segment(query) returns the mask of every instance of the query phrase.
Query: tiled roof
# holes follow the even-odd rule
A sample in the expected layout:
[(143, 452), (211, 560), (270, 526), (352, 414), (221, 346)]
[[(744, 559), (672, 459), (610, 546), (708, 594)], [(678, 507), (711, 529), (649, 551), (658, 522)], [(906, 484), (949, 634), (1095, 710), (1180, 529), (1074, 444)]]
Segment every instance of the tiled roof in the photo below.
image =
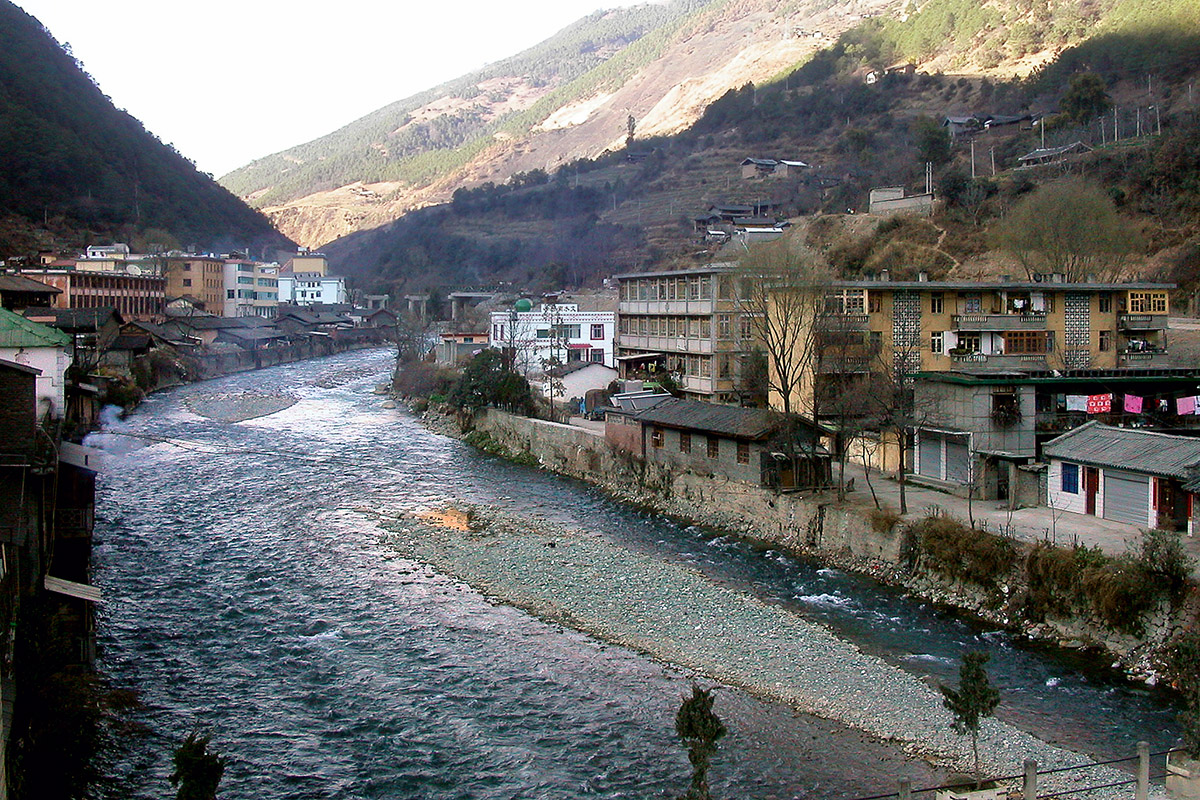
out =
[(782, 416), (769, 410), (720, 405), (689, 399), (676, 399), (663, 402), (639, 414), (637, 418), (644, 423), (721, 434), (739, 438), (754, 439), (767, 438), (782, 425)]
[(1189, 477), (1189, 468), (1200, 463), (1200, 438), (1181, 436), (1135, 429), (1114, 427), (1091, 421), (1048, 442), (1042, 448), (1046, 456), (1073, 462), (1183, 479)]
[(49, 326), (34, 322), (0, 307), (0, 347), (65, 347), (71, 343), (71, 337), (64, 332)]
[(23, 313), (26, 318), (37, 320), (48, 320), (43, 323), (67, 332), (79, 333), (99, 331), (115, 317), (118, 323), (123, 321), (115, 307), (104, 307), (66, 309), (54, 308), (26, 308)]
[(0, 293), (7, 292), (58, 294), (62, 291), (57, 288), (36, 280), (19, 275), (11, 274), (0, 274)]

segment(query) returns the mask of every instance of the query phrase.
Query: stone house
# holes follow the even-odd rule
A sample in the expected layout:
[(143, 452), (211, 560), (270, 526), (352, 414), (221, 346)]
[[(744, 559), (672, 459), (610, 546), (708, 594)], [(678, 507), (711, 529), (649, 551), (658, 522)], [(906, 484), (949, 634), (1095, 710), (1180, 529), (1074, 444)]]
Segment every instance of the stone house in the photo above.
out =
[[(792, 424), (787, 417), (768, 410), (718, 405), (695, 400), (672, 398), (631, 416), (611, 413), (606, 420), (606, 436), (608, 426), (630, 427), (630, 419), (638, 426), (640, 451), (647, 464), (655, 464), (670, 470), (709, 474), (752, 485), (786, 489), (828, 485), (831, 472), (831, 458), (820, 442), (823, 431), (810, 421), (797, 417)], [(621, 431), (623, 440), (634, 441), (632, 431)]]

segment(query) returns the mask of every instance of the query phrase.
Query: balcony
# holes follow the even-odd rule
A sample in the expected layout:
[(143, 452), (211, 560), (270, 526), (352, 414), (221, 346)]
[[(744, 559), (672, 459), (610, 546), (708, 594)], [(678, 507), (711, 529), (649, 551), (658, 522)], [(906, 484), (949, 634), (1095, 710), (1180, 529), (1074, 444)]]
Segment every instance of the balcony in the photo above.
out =
[(953, 363), (973, 370), (986, 371), (1016, 371), (1039, 370), (1047, 369), (1046, 357), (1042, 354), (993, 354), (972, 353), (950, 356)]
[(845, 330), (864, 330), (868, 327), (869, 317), (867, 313), (822, 313), (819, 318), (819, 324), (822, 330), (830, 331)]
[(1118, 317), (1118, 327), (1122, 330), (1164, 330), (1168, 328), (1168, 316), (1164, 314), (1142, 314), (1120, 313)]
[(858, 374), (871, 372), (874, 359), (863, 356), (854, 356), (841, 358), (824, 358), (820, 360), (818, 372), (826, 375), (841, 374)]
[(1128, 348), (1118, 352), (1119, 363), (1123, 366), (1146, 368), (1153, 368), (1169, 366), (1173, 365), (1165, 348), (1155, 348), (1139, 347), (1137, 348)]
[(662, 352), (701, 354), (711, 354), (716, 349), (732, 349), (730, 348), (716, 348), (714, 340), (682, 337), (658, 336), (645, 336), (633, 334), (619, 334), (616, 340), (617, 346), (634, 350)]
[(1019, 330), (1046, 330), (1046, 313), (997, 314), (975, 313), (953, 315), (952, 321), (955, 331), (970, 332), (1010, 331)]

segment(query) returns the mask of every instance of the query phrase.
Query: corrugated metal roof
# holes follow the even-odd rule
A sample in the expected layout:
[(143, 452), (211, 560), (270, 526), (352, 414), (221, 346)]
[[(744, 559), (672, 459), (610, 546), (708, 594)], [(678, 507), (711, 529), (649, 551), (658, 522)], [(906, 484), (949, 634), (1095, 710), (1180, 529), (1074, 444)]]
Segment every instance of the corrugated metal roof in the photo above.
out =
[(1189, 478), (1189, 468), (1200, 463), (1200, 438), (1181, 436), (1134, 429), (1114, 427), (1091, 421), (1048, 442), (1042, 448), (1046, 456), (1068, 461), (1183, 479)]
[(0, 347), (65, 347), (71, 343), (71, 337), (66, 333), (46, 325), (34, 322), (6, 309), (0, 308)]

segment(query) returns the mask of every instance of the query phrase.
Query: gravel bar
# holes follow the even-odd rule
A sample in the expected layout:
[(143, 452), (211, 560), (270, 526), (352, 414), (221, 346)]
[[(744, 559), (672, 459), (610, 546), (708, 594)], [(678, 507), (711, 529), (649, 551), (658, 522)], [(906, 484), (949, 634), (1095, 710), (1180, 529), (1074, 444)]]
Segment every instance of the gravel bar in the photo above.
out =
[[(637, 649), (659, 660), (896, 743), (912, 755), (966, 771), (971, 763), (969, 738), (956, 735), (939, 693), (917, 678), (841, 640), (823, 626), (751, 596), (716, 584), (697, 571), (629, 550), (592, 533), (497, 515), (493, 510), (459, 508), (471, 516), (471, 530), (460, 530), (417, 516), (382, 521), (387, 542), (405, 555), (465, 582), (492, 599), (617, 644)], [(986, 772), (996, 775), (1020, 774), (1025, 759), (1036, 759), (1040, 770), (1088, 763), (1088, 758), (1050, 745), (1001, 721), (985, 719), (979, 744)], [(1039, 792), (1058, 791), (1125, 780), (1131, 775), (1105, 766), (1040, 777)], [(1130, 797), (1131, 786), (1076, 796), (1083, 797)]]

